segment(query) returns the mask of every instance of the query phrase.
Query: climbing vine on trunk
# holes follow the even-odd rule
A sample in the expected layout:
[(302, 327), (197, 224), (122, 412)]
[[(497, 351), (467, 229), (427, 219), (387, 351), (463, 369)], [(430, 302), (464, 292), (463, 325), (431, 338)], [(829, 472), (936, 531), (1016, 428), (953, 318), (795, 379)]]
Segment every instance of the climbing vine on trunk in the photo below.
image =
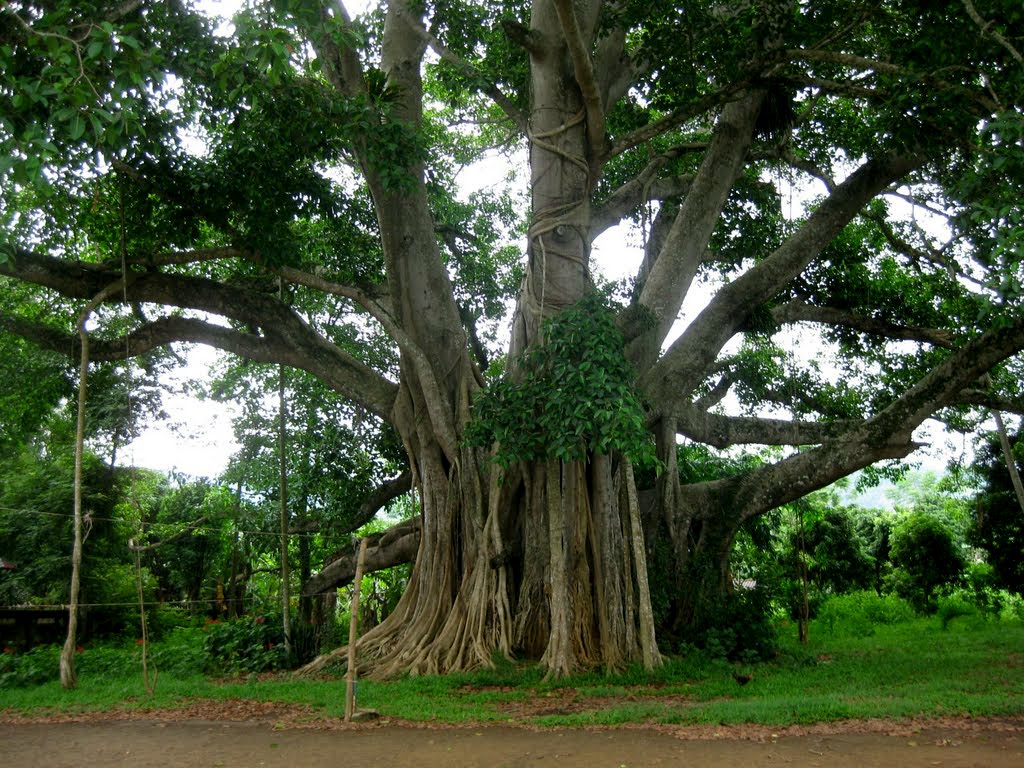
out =
[(478, 393), (467, 435), (470, 444), (480, 447), (495, 446), (493, 460), (506, 471), (516, 462), (551, 458), (567, 462), (583, 460), (591, 453), (609, 454), (615, 452), (628, 456), (634, 464), (645, 468), (658, 466), (654, 442), (648, 430), (642, 397), (636, 389), (636, 371), (623, 354), (624, 342), (611, 309), (599, 294), (592, 293), (545, 322), (541, 341), (510, 361), (502, 377)]

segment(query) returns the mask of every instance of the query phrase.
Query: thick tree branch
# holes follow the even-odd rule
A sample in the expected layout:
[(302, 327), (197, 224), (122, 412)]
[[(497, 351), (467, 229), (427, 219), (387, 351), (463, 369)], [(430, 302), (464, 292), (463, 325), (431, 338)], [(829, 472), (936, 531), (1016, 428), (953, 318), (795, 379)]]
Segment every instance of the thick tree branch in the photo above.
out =
[(625, 95), (636, 80), (638, 69), (626, 51), (626, 31), (620, 27), (610, 31), (599, 40), (595, 57), (595, 72), (605, 111)]
[(365, 93), (366, 88), (361, 64), (356, 50), (348, 46), (343, 47), (338, 44), (335, 37), (328, 32), (331, 16), (328, 8), (332, 8), (338, 22), (346, 32), (351, 31), (352, 23), (346, 8), (340, 0), (324, 3), (320, 11), (322, 27), (317, 38), (309, 40), (323, 63), (322, 69), (326, 78), (337, 91), (350, 96), (354, 96)]
[(894, 339), (922, 342), (945, 348), (954, 348), (955, 336), (950, 330), (911, 326), (904, 326), (832, 307), (810, 305), (796, 300), (772, 308), (772, 317), (779, 325), (804, 321), (839, 326), (864, 333)]
[(206, 524), (208, 518), (203, 516), (191, 522), (185, 527), (167, 537), (148, 544), (137, 544), (134, 539), (129, 539), (128, 544), (130, 550), (140, 553), (144, 552), (153, 551), (165, 545), (173, 542), (191, 533), (200, 527)]
[(630, 355), (641, 372), (649, 366), (676, 319), (686, 293), (699, 267), (729, 191), (739, 173), (746, 155), (763, 98), (762, 93), (753, 93), (727, 106), (717, 124), (711, 144), (666, 239), (651, 268), (639, 297), (639, 303), (650, 312), (655, 321), (655, 327), (631, 345)]
[[(419, 547), (421, 527), (421, 519), (417, 517), (400, 523), (380, 534), (373, 534), (368, 537), (363, 567), (364, 574), (411, 562), (415, 559)], [(302, 587), (301, 595), (307, 597), (345, 586), (352, 582), (355, 574), (357, 553), (354, 551), (341, 553), (318, 573), (312, 576)]]
[(996, 411), (1024, 416), (1024, 398), (1002, 397), (983, 390), (968, 388), (957, 395), (953, 404), (977, 406)]
[(404, 3), (396, 0), (387, 0), (388, 7), (398, 13), (403, 19), (440, 58), (451, 65), (470, 81), (478, 85), (483, 93), (491, 99), (505, 114), (524, 136), (527, 132), (527, 121), (520, 109), (493, 83), (488, 80), (470, 63), (451, 50), (426, 28), (420, 20), (410, 13)]
[(414, 364), (423, 384), (424, 397), (439, 438), (450, 456), (456, 455), (457, 441), (449, 419), (446, 415), (444, 401), (440, 384), (425, 352), (384, 306), (361, 290), (330, 282), (316, 276), (291, 268), (286, 267), (276, 270), (285, 278), (304, 285), (351, 298), (361, 304), (381, 324), (385, 331)]
[(652, 159), (648, 164), (637, 176), (614, 191), (605, 202), (592, 212), (589, 236), (591, 242), (609, 228), (617, 224), (637, 207), (651, 201), (684, 195), (692, 185), (694, 177), (690, 175), (661, 178), (657, 178), (660, 171), (672, 160), (686, 153), (707, 150), (707, 143), (694, 143), (673, 148)]
[(800, 273), (852, 219), (862, 207), (896, 180), (923, 164), (925, 158), (896, 156), (870, 160), (843, 182), (792, 236), (770, 256), (722, 288), (711, 302), (672, 345), (666, 354), (641, 378), (641, 384), (654, 403), (670, 403), (677, 399), (687, 398), (706, 376), (723, 346), (746, 322), (751, 312), (769, 300)]
[(702, 411), (706, 411), (723, 400), (736, 382), (732, 371), (727, 371), (711, 389), (707, 393), (696, 400), (693, 405), (698, 409)]
[(956, 404), (960, 395), (1000, 363), (1024, 349), (1024, 318), (1018, 318), (982, 334), (964, 345), (924, 376), (901, 396), (868, 422), (877, 433), (908, 436), (912, 430), (941, 407)]
[(398, 476), (385, 482), (372, 491), (362, 503), (354, 515), (350, 525), (350, 530), (354, 531), (372, 520), (380, 510), (393, 500), (409, 492), (412, 486), (412, 471), (406, 471)]
[(782, 155), (782, 159), (786, 161), (794, 169), (799, 170), (821, 181), (829, 193), (835, 189), (836, 183), (830, 172), (817, 167), (810, 162), (802, 158), (797, 157), (792, 151), (787, 149)]
[(953, 402), (961, 391), (988, 372), (994, 366), (1024, 349), (1024, 319), (1016, 319), (1005, 327), (987, 332), (968, 343), (931, 370), (894, 402), (842, 438), (753, 473), (741, 480), (744, 486), (742, 503), (750, 516), (790, 501), (878, 460), (908, 455), (916, 446), (909, 441), (912, 431), (940, 408)]
[[(171, 317), (156, 321), (114, 341), (94, 342), (94, 355), (105, 354), (110, 359), (124, 359), (126, 344), (133, 355), (175, 341), (189, 341), (208, 344), (259, 361), (281, 363), (306, 370), (321, 378), (334, 390), (354, 400), (385, 420), (389, 419), (398, 387), (320, 335), (291, 309), (270, 295), (238, 286), (229, 286), (209, 279), (147, 271), (134, 273), (124, 296), (110, 297), (109, 302), (144, 302), (195, 310), (229, 318), (259, 332), (245, 333), (191, 318)], [(63, 260), (19, 250), (14, 258), (0, 265), (0, 274), (50, 288), (68, 298), (91, 298), (104, 286), (120, 278), (120, 273), (110, 267)], [(50, 348), (67, 350), (72, 342), (55, 340), (53, 332), (34, 332), (40, 342), (51, 339)]]
[(603, 161), (607, 147), (603, 101), (590, 56), (589, 48), (585, 43), (576, 16), (573, 0), (553, 0), (573, 64), (575, 76), (583, 97), (586, 114), (587, 136), (591, 166), (591, 175), (596, 177), (596, 171)]
[(393, 309), (385, 303), (383, 297), (356, 287), (334, 282), (320, 276), (290, 267), (284, 266), (271, 269), (274, 273), (280, 276), (290, 283), (307, 287), (327, 294), (336, 295), (351, 300), (363, 308), (372, 316), (384, 325), (383, 318), (390, 323), (394, 322), (392, 316)]
[(128, 263), (132, 265), (141, 265), (153, 267), (188, 264), (214, 261), (231, 258), (248, 258), (249, 254), (241, 249), (230, 247), (221, 247), (178, 252), (168, 252), (146, 256), (142, 256), (128, 259)]
[(678, 433), (690, 439), (721, 449), (742, 444), (803, 446), (820, 444), (840, 437), (863, 422), (859, 421), (810, 422), (751, 417), (737, 417), (710, 413), (689, 405), (678, 405), (666, 416), (675, 421)]
[[(257, 362), (281, 363), (305, 370), (320, 378), (331, 388), (388, 421), (398, 387), (372, 373), (372, 379), (359, 381), (370, 370), (350, 357), (342, 367), (339, 360), (319, 360), (295, 353), (278, 340), (261, 335), (240, 331), (194, 318), (167, 317), (158, 319), (120, 337), (90, 340), (90, 359), (99, 362), (125, 360), (176, 342), (205, 344)], [(64, 354), (77, 354), (80, 345), (75, 336), (43, 325), (28, 323), (18, 318), (0, 314), (0, 327), (32, 341), (41, 347)]]
[(737, 98), (751, 83), (745, 80), (736, 82), (704, 96), (692, 103), (632, 132), (619, 137), (613, 141), (610, 156), (615, 156), (673, 130), (689, 121)]

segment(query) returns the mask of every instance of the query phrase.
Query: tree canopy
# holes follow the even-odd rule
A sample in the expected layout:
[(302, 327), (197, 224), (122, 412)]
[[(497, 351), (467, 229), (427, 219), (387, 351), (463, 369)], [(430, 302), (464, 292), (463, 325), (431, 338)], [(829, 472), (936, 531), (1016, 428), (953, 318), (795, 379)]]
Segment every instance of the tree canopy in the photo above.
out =
[[(252, 2), (222, 32), (187, 2), (18, 1), (0, 11), (0, 279), (4, 284), (0, 331), (63, 354), (78, 354), (73, 321), (84, 302), (101, 300), (90, 347), (94, 362), (123, 360), (179, 341), (212, 345), (252, 361), (301, 368), (348, 404), (329, 418), (375, 420), (396, 430), (422, 510), (416, 567), (396, 612), (359, 642), (381, 673), (441, 671), (490, 664), (494, 652), (534, 655), (555, 675), (586, 665), (658, 664), (647, 582), (643, 530), (669, 539), (676, 582), (667, 634), (697, 620), (704, 600), (728, 587), (728, 550), (742, 523), (864, 467), (914, 452), (914, 431), (929, 417), (969, 430), (986, 408), (1021, 414), (1022, 278), (1019, 199), (1024, 179), (1024, 12), (1016, 0), (689, 3), (581, 0), (383, 2), (354, 18), (341, 2)], [(640, 239), (631, 283), (595, 302), (594, 241), (615, 227)], [(679, 444), (777, 446), (777, 459), (711, 479), (688, 472)], [(459, 171), (496, 151), (525, 159), (526, 188), (497, 184), (470, 197), (459, 193)], [(686, 301), (707, 294), (681, 333), (673, 330)], [(812, 195), (806, 205), (789, 205), (795, 188)]]

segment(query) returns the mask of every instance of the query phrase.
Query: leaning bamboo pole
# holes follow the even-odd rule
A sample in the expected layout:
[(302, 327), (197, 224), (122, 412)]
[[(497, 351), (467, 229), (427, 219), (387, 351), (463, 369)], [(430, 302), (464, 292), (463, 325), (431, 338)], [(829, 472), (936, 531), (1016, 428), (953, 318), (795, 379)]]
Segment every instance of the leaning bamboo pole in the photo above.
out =
[(345, 722), (351, 722), (355, 709), (356, 655), (356, 649), (358, 629), (358, 613), (365, 554), (367, 546), (367, 540), (364, 536), (360, 541), (352, 589), (352, 595), (349, 633), (346, 681)]

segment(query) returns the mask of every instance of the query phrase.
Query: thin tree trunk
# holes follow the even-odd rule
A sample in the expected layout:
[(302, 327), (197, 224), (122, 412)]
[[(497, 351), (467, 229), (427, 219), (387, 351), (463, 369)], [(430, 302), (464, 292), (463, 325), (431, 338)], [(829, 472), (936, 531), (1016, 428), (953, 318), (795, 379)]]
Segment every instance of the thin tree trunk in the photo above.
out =
[(140, 613), (140, 622), (142, 646), (142, 669), (144, 686), (148, 695), (152, 696), (155, 692), (158, 672), (155, 666), (152, 681), (150, 680), (148, 654), (148, 630), (145, 609), (144, 590), (141, 560), (141, 552), (139, 548), (133, 546), (134, 542), (129, 541), (129, 545), (133, 550), (135, 560), (137, 591)]
[[(307, 530), (308, 526), (308, 496), (304, 490), (301, 496), (297, 511), (297, 526), (299, 531), (303, 532), (298, 538), (298, 552), (300, 576), (299, 581), (300, 585), (306, 584), (312, 576), (310, 537)], [(300, 625), (311, 626), (313, 622), (313, 597), (300, 592), (298, 607), (298, 616)]]
[(805, 532), (804, 507), (798, 504), (799, 522), (797, 556), (801, 582), (802, 598), (798, 620), (798, 635), (800, 644), (807, 645), (809, 641), (809, 621), (810, 615), (808, 574)]
[(238, 584), (239, 578), (239, 521), (241, 502), (241, 480), (239, 479), (236, 484), (233, 526), (233, 537), (230, 562), (230, 573), (228, 594), (229, 598), (229, 618), (237, 618), (243, 613), (241, 603), (241, 591)]
[(86, 323), (92, 310), (91, 304), (81, 315), (79, 325), (79, 334), (81, 346), (74, 471), (73, 512), (74, 519), (73, 529), (72, 571), (69, 592), (69, 612), (67, 634), (60, 658), (60, 676), (62, 687), (67, 690), (77, 688), (77, 678), (74, 660), (77, 644), (78, 607), (83, 543), (82, 532), (82, 487), (85, 417), (89, 355)]
[(85, 413), (89, 358), (88, 319), (97, 306), (118, 289), (127, 289), (128, 278), (126, 273), (123, 278), (100, 291), (82, 310), (78, 319), (78, 327), (81, 349), (76, 434), (74, 477), (72, 570), (69, 591), (69, 617), (67, 634), (60, 658), (60, 678), (63, 689), (74, 689), (77, 685), (74, 657), (77, 647), (78, 608), (83, 541), (82, 526), (82, 496)]
[(286, 452), (286, 412), (285, 367), (279, 365), (279, 430), (278, 439), (279, 461), (280, 499), (281, 584), (282, 624), (286, 657), (290, 660), (292, 655), (292, 637), (290, 615), (290, 591), (289, 587), (290, 577), (288, 551), (289, 522), (288, 517), (288, 482)]
[(1005, 461), (1020, 509), (1024, 512), (1024, 486), (1017, 468), (1016, 461), (1001, 415), (1000, 411), (992, 411), (996, 424)]

